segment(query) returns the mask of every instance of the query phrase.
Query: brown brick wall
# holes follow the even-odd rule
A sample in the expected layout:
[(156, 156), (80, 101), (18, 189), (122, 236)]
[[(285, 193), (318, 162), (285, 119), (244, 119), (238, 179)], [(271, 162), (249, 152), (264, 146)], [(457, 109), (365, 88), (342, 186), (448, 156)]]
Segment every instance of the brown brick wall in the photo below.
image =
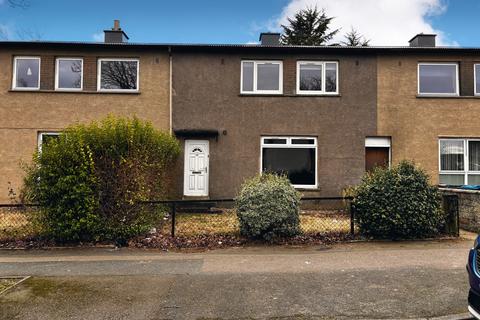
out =
[[(440, 57), (436, 56), (384, 56), (378, 57), (377, 120), (378, 136), (392, 136), (392, 159), (394, 163), (404, 159), (411, 159), (426, 170), (432, 178), (433, 183), (438, 183), (438, 149), (438, 137), (473, 137), (480, 138), (480, 127), (477, 122), (480, 115), (480, 99), (473, 97), (473, 66), (471, 57), (455, 56)], [(462, 97), (446, 98), (417, 98), (417, 65), (419, 61), (425, 62), (429, 61), (460, 62), (460, 83)]]
[[(3, 50), (0, 54), (0, 113), (0, 203), (8, 202), (8, 182), (11, 182), (16, 192), (21, 188), (23, 172), (20, 167), (20, 163), (30, 161), (31, 156), (37, 145), (37, 133), (43, 131), (60, 131), (68, 125), (99, 119), (111, 114), (122, 116), (135, 116), (151, 121), (155, 127), (169, 131), (169, 59), (166, 51), (149, 52), (127, 51), (61, 51), (51, 51)], [(135, 57), (140, 59), (140, 93), (96, 93), (96, 64), (99, 57)], [(67, 56), (84, 57), (84, 93), (75, 93), (53, 92), (54, 84), (55, 58)], [(13, 65), (13, 55), (41, 56), (41, 92), (16, 92), (11, 90)]]

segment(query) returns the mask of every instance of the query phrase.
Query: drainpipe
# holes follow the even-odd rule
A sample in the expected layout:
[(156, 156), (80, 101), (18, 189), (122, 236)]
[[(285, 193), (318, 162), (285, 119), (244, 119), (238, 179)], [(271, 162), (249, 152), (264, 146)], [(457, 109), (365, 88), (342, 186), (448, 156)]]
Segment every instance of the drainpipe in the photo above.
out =
[(171, 46), (168, 47), (169, 59), (169, 130), (171, 135), (173, 131), (173, 120), (172, 115), (173, 117), (173, 111), (172, 107), (173, 101), (172, 93), (173, 89), (172, 80), (172, 68), (173, 60)]

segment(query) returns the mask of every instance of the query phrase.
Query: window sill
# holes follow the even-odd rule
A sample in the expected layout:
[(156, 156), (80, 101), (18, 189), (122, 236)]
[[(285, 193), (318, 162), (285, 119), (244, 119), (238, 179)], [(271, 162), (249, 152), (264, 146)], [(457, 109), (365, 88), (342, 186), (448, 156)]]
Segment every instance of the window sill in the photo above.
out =
[(140, 91), (129, 91), (125, 92), (119, 91), (106, 91), (84, 90), (32, 90), (27, 90), (11, 89), (7, 91), (10, 92), (19, 93), (53, 93), (64, 94), (62, 93), (69, 94), (130, 94), (137, 95), (141, 93)]
[(341, 94), (239, 94), (240, 97), (282, 97), (303, 98), (320, 98), (318, 97), (325, 98), (337, 98), (341, 97)]
[(416, 95), (416, 98), (425, 99), (480, 99), (480, 96), (467, 96), (449, 95), (424, 95), (418, 94), (420, 95)]

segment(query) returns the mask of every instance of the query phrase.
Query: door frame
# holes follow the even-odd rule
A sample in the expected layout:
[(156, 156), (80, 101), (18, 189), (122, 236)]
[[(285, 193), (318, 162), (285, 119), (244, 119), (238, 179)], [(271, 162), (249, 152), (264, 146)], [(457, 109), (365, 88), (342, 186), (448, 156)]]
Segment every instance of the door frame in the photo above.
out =
[[(189, 197), (208, 197), (209, 193), (209, 170), (210, 172), (209, 163), (209, 158), (210, 154), (209, 149), (209, 140), (186, 139), (184, 142), (184, 170), (183, 191), (183, 195)], [(205, 146), (206, 157), (205, 162), (206, 162), (205, 183), (205, 193), (201, 194), (189, 194), (187, 186), (188, 186), (188, 174), (189, 170), (188, 165), (189, 147), (193, 144), (204, 144)]]

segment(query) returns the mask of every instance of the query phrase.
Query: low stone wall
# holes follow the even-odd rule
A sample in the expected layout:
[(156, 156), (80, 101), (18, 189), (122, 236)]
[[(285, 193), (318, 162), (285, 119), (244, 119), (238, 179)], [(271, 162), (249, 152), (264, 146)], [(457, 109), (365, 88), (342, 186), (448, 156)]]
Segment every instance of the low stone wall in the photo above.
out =
[(474, 232), (480, 233), (480, 190), (468, 190), (460, 189), (444, 188), (440, 188), (441, 192), (445, 194), (456, 194), (458, 197), (459, 216), (460, 228), (466, 230)]

